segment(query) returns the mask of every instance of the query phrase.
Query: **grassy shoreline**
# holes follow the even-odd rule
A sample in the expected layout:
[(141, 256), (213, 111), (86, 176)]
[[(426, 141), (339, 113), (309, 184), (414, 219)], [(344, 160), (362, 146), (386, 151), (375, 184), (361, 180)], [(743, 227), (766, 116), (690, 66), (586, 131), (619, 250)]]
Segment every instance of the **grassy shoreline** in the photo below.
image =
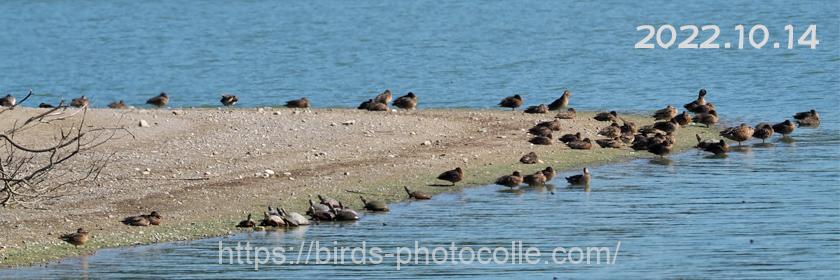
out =
[[(636, 152), (629, 149), (596, 149), (585, 151), (557, 148), (563, 145), (552, 145), (538, 153), (543, 163), (528, 165), (518, 163), (519, 153), (508, 156), (477, 156), (470, 158), (464, 157), (464, 163), (469, 162), (464, 181), (453, 187), (437, 187), (428, 185), (438, 182), (434, 179), (444, 168), (417, 168), (415, 172), (403, 173), (391, 172), (383, 176), (342, 181), (329, 188), (305, 189), (300, 192), (286, 188), (277, 191), (268, 199), (246, 201), (240, 208), (257, 214), (264, 209), (266, 200), (276, 200), (289, 210), (301, 212), (306, 208), (308, 199), (318, 194), (329, 196), (343, 201), (356, 209), (362, 208), (356, 192), (371, 193), (367, 197), (386, 201), (390, 203), (406, 200), (406, 196), (402, 187), (406, 186), (432, 194), (457, 191), (464, 188), (490, 184), (499, 176), (518, 170), (528, 174), (552, 165), (558, 172), (578, 170), (584, 167), (622, 162), (634, 159), (654, 157), (646, 152)], [(67, 244), (42, 245), (36, 244), (0, 250), (0, 267), (6, 268), (39, 264), (92, 253), (99, 249), (165, 242), (191, 240), (228, 235), (240, 232), (233, 226), (244, 217), (243, 212), (229, 209), (224, 209), (217, 212), (189, 217), (187, 222), (166, 222), (160, 226), (125, 229), (131, 234), (107, 233), (103, 230), (93, 231), (93, 238), (87, 245), (77, 248)], [(680, 130), (676, 135), (677, 143), (674, 148), (675, 154), (692, 148), (696, 142), (694, 135), (699, 134), (705, 137), (714, 137), (718, 132), (713, 128), (691, 126)], [(258, 186), (261, 179), (247, 178), (239, 180), (208, 183), (200, 188), (233, 188), (251, 183)], [(189, 200), (201, 200), (190, 193), (199, 188), (187, 187), (170, 195), (185, 195), (184, 204), (189, 205)], [(466, 142), (440, 148), (447, 154), (458, 154), (459, 147), (464, 147), (473, 143)], [(652, 123), (652, 119), (637, 115), (624, 117), (641, 125)], [(410, 154), (399, 159), (413, 161), (412, 157), (421, 158), (427, 154)], [(460, 114), (482, 113), (482, 110), (463, 110)], [(578, 117), (588, 118), (593, 114), (580, 112)], [(504, 112), (484, 112), (495, 116)], [(47, 238), (57, 239), (59, 235), (52, 235)], [(472, 136), (459, 139), (469, 141)], [(598, 174), (593, 174), (593, 180), (597, 180)], [(543, 114), (542, 119), (551, 117)]]

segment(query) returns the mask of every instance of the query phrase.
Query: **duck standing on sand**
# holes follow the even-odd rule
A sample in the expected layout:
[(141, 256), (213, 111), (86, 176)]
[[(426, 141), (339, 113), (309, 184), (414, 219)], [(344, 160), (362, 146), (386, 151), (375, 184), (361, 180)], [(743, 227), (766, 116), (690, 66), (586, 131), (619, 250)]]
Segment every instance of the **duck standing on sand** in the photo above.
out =
[(692, 119), (688, 112), (689, 111), (683, 111), (683, 113), (678, 115), (673, 118), (679, 125), (684, 127), (685, 126), (689, 125), (691, 123)]
[(820, 122), (820, 118), (818, 113), (813, 109), (809, 111), (796, 113), (793, 117), (797, 122), (801, 126), (819, 126)]
[(568, 183), (572, 185), (589, 185), (591, 178), (591, 176), (589, 172), (588, 167), (583, 168), (583, 174), (575, 175), (568, 177), (565, 178)]
[(558, 112), (555, 116), (556, 119), (572, 119), (576, 118), (576, 110), (573, 108), (568, 108), (567, 111), (563, 112)]
[(719, 142), (720, 141), (710, 140), (709, 139), (703, 140), (699, 134), (695, 134), (698, 143), (695, 147), (702, 150), (705, 150), (708, 146)]
[(80, 245), (84, 245), (89, 239), (89, 232), (86, 231), (82, 228), (78, 228), (76, 232), (75, 233), (65, 234), (60, 237), (61, 239), (62, 240), (73, 245), (75, 246), (73, 247), (77, 247)]
[(684, 108), (689, 111), (693, 113), (702, 113), (700, 106), (702, 106), (706, 105), (705, 95), (707, 94), (706, 90), (704, 89), (700, 89), (697, 99), (691, 102), (684, 105)]
[(87, 96), (82, 95), (81, 97), (75, 98), (71, 100), (70, 106), (78, 108), (82, 108), (90, 106), (89, 105), (89, 99), (85, 97)]
[(571, 148), (571, 149), (586, 150), (590, 150), (592, 147), (592, 142), (589, 138), (585, 138), (582, 140), (574, 141), (567, 143), (567, 146)]
[(400, 108), (406, 110), (411, 110), (416, 108), (418, 100), (416, 95), (412, 92), (409, 92), (405, 95), (400, 97), (393, 101), (392, 105), (398, 108)]
[(673, 118), (677, 115), (677, 109), (671, 105), (667, 105), (666, 108), (655, 111), (655, 113), (651, 116), (656, 120), (669, 120)]
[(495, 182), (495, 184), (496, 184), (509, 187), (509, 188), (513, 188), (517, 187), (521, 184), (522, 184), (524, 179), (521, 175), (519, 171), (515, 171), (510, 175), (506, 175), (498, 178)]
[(547, 179), (543, 172), (542, 171), (538, 171), (533, 174), (524, 176), (523, 178), (523, 182), (533, 187), (534, 186), (540, 186), (545, 185)]
[(733, 127), (728, 128), (720, 132), (720, 136), (722, 136), (728, 139), (738, 142), (740, 147), (741, 143), (750, 139), (754, 133), (754, 129), (745, 123), (741, 123), (739, 126)]
[(504, 108), (511, 108), (513, 112), (514, 111), (524, 103), (523, 98), (518, 94), (516, 94), (516, 95), (503, 98), (499, 104), (497, 105)]
[(765, 140), (769, 138), (773, 135), (774, 131), (771, 125), (766, 123), (760, 123), (755, 127), (754, 132), (752, 136), (754, 137), (762, 140), (762, 143), (765, 143)]
[(167, 106), (169, 103), (169, 98), (166, 92), (161, 92), (159, 95), (149, 99), (145, 103), (148, 104), (158, 107), (158, 108)]
[(568, 90), (564, 90), (564, 91), (561, 97), (557, 99), (548, 105), (548, 109), (552, 111), (558, 110), (562, 108), (568, 107), (571, 95), (571, 92)]
[(543, 114), (548, 113), (549, 110), (547, 106), (543, 104), (541, 104), (537, 106), (531, 106), (525, 109), (524, 112), (524, 113), (533, 114)]
[(252, 228), (256, 226), (256, 223), (253, 219), (252, 221), (252, 216), (249, 212), (246, 219), (239, 222), (236, 227), (245, 228)]
[(385, 90), (385, 91), (378, 95), (373, 98), (374, 102), (379, 103), (387, 104), (387, 103), (391, 102), (392, 98), (392, 94), (390, 90), (388, 89)]
[(115, 109), (126, 109), (127, 107), (127, 106), (124, 101), (125, 100), (120, 100), (118, 101), (109, 103), (108, 106), (108, 108)]
[(787, 135), (792, 133), (795, 129), (795, 125), (789, 120), (785, 120), (784, 122), (778, 123), (772, 126), (772, 129), (777, 133), (782, 134), (783, 137)]
[(224, 95), (222, 95), (220, 101), (223, 105), (224, 106), (231, 106), (235, 105), (238, 101), (238, 97), (234, 95), (228, 94)]
[(719, 119), (717, 114), (715, 110), (712, 110), (706, 113), (699, 113), (692, 118), (693, 122), (706, 125), (707, 128), (717, 123)]
[(0, 99), (0, 107), (11, 107), (16, 105), (16, 98), (10, 94), (7, 94), (5, 97), (1, 98)]
[(463, 170), (459, 167), (454, 168), (456, 169), (446, 171), (440, 174), (437, 178), (437, 179), (451, 182), (454, 187), (455, 183), (462, 181), (464, 176)]
[(413, 198), (417, 200), (426, 200), (431, 199), (431, 195), (429, 195), (419, 191), (412, 191), (406, 186), (404, 186), (404, 188), (407, 193), (409, 197), (409, 198)]
[(520, 162), (526, 164), (534, 164), (538, 163), (538, 157), (536, 153), (535, 152), (531, 152), (525, 155), (520, 158)]
[(290, 108), (308, 108), (310, 107), (310, 103), (308, 99), (309, 98), (303, 97), (299, 99), (290, 100), (286, 102), (285, 107)]
[(606, 121), (617, 122), (619, 119), (618, 115), (616, 111), (612, 111), (608, 112), (602, 112), (597, 114), (592, 118), (598, 121)]

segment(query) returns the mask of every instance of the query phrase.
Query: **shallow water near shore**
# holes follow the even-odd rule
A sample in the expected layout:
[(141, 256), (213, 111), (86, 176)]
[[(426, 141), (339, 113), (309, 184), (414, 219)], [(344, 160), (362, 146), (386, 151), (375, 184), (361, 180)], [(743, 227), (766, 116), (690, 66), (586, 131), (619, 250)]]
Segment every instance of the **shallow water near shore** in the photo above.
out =
[[(811, 2), (796, 7), (781, 1), (752, 6), (739, 2), (669, 4), (617, 2), (602, 6), (591, 3), (565, 4), (535, 1), (486, 3), (476, 8), (466, 3), (403, 2), (369, 3), (332, 2), (319, 8), (312, 3), (254, 2), (197, 7), (189, 2), (86, 2), (41, 4), (21, 1), (0, 3), (0, 24), (10, 29), (0, 34), (1, 92), (37, 89), (33, 104), (86, 94), (97, 108), (119, 98), (138, 106), (162, 89), (173, 95), (172, 107), (215, 106), (221, 91), (238, 93), (243, 107), (268, 106), (305, 95), (318, 107), (350, 107), (388, 87), (399, 95), (411, 90), (420, 96), (421, 107), (491, 108), (503, 96), (521, 92), (529, 104), (552, 101), (566, 88), (573, 90), (572, 106), (584, 110), (615, 109), (621, 112), (647, 112), (671, 104), (679, 106), (692, 100), (701, 86), (707, 89), (725, 124), (784, 121), (798, 111), (817, 109), (824, 120), (819, 128), (800, 128), (784, 142), (776, 136), (764, 146), (754, 139), (723, 158), (691, 151), (660, 160), (643, 159), (591, 168), (594, 178), (589, 191), (568, 187), (562, 178), (581, 171), (566, 171), (553, 181), (554, 189), (528, 189), (512, 193), (499, 186), (485, 186), (437, 196), (432, 200), (394, 204), (389, 214), (365, 214), (359, 222), (315, 225), (294, 231), (241, 233), (222, 238), (103, 250), (92, 255), (36, 267), (1, 270), (0, 278), (77, 277), (175, 277), (179, 278), (250, 277), (338, 278), (363, 277), (376, 279), (445, 276), (476, 279), (574, 277), (617, 278), (657, 275), (664, 278), (781, 278), (836, 279), (840, 274), (840, 211), (838, 181), (840, 150), (840, 56), (838, 45), (840, 4), (835, 1)], [(401, 246), (413, 248), (415, 239), (423, 246), (509, 246), (513, 240), (542, 249), (544, 262), (554, 247), (621, 246), (614, 264), (407, 264), (397, 270), (395, 258), (385, 258), (381, 264), (266, 265), (255, 272), (252, 265), (218, 265), (219, 242), (233, 246), (242, 241), (254, 246), (296, 248), (315, 240), (323, 245), (380, 246), (386, 254)], [(722, 26), (721, 42), (734, 40), (733, 25), (763, 23), (778, 37), (786, 24), (818, 24), (818, 49), (704, 50), (633, 50), (633, 45), (645, 34), (635, 31), (637, 24), (711, 24)], [(286, 258), (295, 261), (298, 252), (293, 250)]]

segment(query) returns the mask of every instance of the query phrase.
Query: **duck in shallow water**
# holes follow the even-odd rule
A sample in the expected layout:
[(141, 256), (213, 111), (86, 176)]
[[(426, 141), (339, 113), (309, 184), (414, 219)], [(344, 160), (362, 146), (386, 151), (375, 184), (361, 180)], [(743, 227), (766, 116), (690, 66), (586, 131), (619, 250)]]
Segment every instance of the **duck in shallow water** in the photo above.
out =
[(543, 104), (542, 104), (535, 106), (531, 106), (525, 109), (524, 112), (524, 113), (533, 114), (543, 114), (548, 113), (549, 110), (547, 106)]
[(762, 140), (762, 143), (765, 143), (766, 139), (770, 138), (774, 133), (774, 131), (771, 125), (766, 123), (761, 123), (755, 126), (754, 132), (752, 136), (754, 137)]
[(516, 95), (503, 98), (498, 105), (499, 106), (505, 108), (511, 108), (513, 112), (514, 111), (524, 103), (523, 98), (518, 94), (516, 94)]
[(167, 93), (163, 92), (162, 91), (159, 95), (151, 98), (146, 101), (146, 104), (149, 104), (158, 107), (158, 108), (167, 106), (169, 103), (170, 99)]
[(659, 142), (655, 142), (648, 145), (647, 151), (661, 157), (665, 157), (667, 155), (672, 151), (673, 147), (673, 142), (667, 140), (665, 141)]
[(547, 179), (542, 171), (538, 171), (533, 174), (524, 176), (522, 181), (530, 186), (540, 186), (545, 185)]
[(710, 152), (716, 155), (722, 155), (727, 153), (730, 149), (727, 143), (722, 139), (717, 142), (715, 142), (709, 143), (704, 146), (703, 150), (707, 152)]
[(65, 234), (60, 237), (61, 239), (62, 240), (73, 245), (76, 247), (83, 245), (89, 240), (89, 232), (86, 231), (82, 228), (78, 228), (75, 233)]
[(694, 146), (697, 148), (703, 150), (710, 145), (714, 144), (719, 142), (719, 141), (708, 139), (703, 140), (699, 134), (695, 134), (698, 144)]
[(820, 118), (818, 113), (813, 109), (809, 111), (796, 113), (793, 117), (797, 122), (801, 126), (819, 126), (820, 122)]
[(560, 119), (575, 119), (576, 117), (576, 110), (573, 108), (568, 108), (567, 111), (563, 112), (558, 112), (555, 116), (555, 118)]
[(684, 105), (684, 108), (689, 111), (693, 113), (700, 113), (702, 112), (700, 107), (706, 105), (706, 102), (705, 97), (707, 93), (705, 89), (701, 89), (699, 90), (697, 99), (691, 102)]
[(557, 99), (548, 105), (548, 109), (552, 111), (558, 110), (562, 108), (568, 107), (571, 95), (571, 92), (568, 90), (564, 90), (564, 91), (561, 97)]
[(751, 139), (754, 133), (754, 129), (750, 126), (745, 123), (741, 123), (739, 126), (726, 128), (726, 129), (720, 132), (720, 136), (722, 136), (733, 141), (737, 141), (740, 146), (742, 141), (743, 142)]
[(227, 95), (222, 95), (220, 101), (223, 105), (224, 106), (232, 106), (236, 104), (239, 101), (237, 96), (229, 94), (225, 94)]
[(778, 123), (772, 126), (772, 129), (777, 133), (782, 134), (783, 137), (788, 135), (792, 133), (795, 129), (795, 125), (789, 120), (785, 120), (784, 122)]
[(519, 171), (515, 171), (510, 175), (506, 175), (498, 178), (495, 183), (499, 185), (505, 186), (510, 188), (514, 188), (520, 186), (518, 185), (522, 184), (524, 179)]
[(309, 98), (303, 97), (299, 99), (290, 100), (286, 102), (285, 107), (290, 108), (308, 108), (310, 107), (310, 103), (308, 99)]
[(608, 112), (602, 112), (597, 114), (592, 118), (598, 121), (606, 121), (617, 122), (619, 119), (618, 115), (616, 111), (612, 111)]
[(393, 101), (392, 105), (398, 108), (405, 109), (403, 110), (408, 110), (415, 109), (417, 105), (418, 101), (417, 97), (413, 92), (409, 92), (405, 95), (400, 97)]
[(673, 118), (677, 115), (677, 109), (671, 105), (667, 105), (666, 108), (655, 111), (653, 115), (651, 116), (656, 120), (669, 120)]
[(550, 166), (547, 167), (541, 171), (546, 178), (546, 181), (548, 181), (552, 180), (555, 176), (556, 174), (554, 169)]
[(529, 153), (521, 157), (519, 161), (522, 163), (527, 164), (534, 164), (538, 163), (538, 157), (536, 153), (534, 152), (529, 152)]
[(459, 167), (454, 168), (456, 169), (446, 171), (440, 174), (437, 178), (439, 180), (447, 181), (451, 183), (454, 187), (455, 183), (459, 182), (464, 179), (464, 174), (463, 170)]
[(587, 167), (586, 166), (583, 170), (583, 174), (575, 175), (568, 177), (565, 178), (568, 183), (572, 185), (589, 185), (591, 178), (591, 176)]

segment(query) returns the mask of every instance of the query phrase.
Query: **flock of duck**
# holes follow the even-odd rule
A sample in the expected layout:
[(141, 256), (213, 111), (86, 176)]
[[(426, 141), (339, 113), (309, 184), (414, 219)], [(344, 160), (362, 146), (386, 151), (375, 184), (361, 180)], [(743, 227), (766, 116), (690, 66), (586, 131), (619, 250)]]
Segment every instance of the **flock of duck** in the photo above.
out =
[[(695, 123), (709, 127), (718, 123), (719, 118), (714, 104), (706, 100), (707, 91), (701, 88), (696, 99), (684, 105), (685, 110), (681, 113), (673, 106), (669, 105), (653, 113), (654, 124), (640, 127), (631, 121), (625, 120), (615, 111), (597, 113), (592, 119), (611, 123), (599, 130), (597, 134), (604, 137), (593, 142), (602, 148), (623, 148), (627, 146), (632, 149), (646, 151), (661, 157), (668, 155), (676, 142), (675, 134), (680, 128)], [(337, 200), (319, 195), (317, 203), (311, 200), (305, 215), (295, 212), (289, 212), (281, 207), (274, 208), (268, 207), (260, 221), (255, 221), (250, 214), (235, 226), (243, 228), (272, 227), (293, 227), (309, 225), (311, 221), (321, 222), (359, 220), (360, 214)], [(546, 114), (552, 111), (558, 111), (553, 120), (540, 122), (527, 130), (532, 136), (528, 141), (535, 145), (550, 145), (561, 142), (573, 150), (590, 150), (594, 147), (591, 138), (585, 138), (578, 132), (565, 134), (555, 139), (553, 135), (561, 130), (562, 120), (575, 119), (577, 115), (574, 108), (569, 107), (571, 92), (566, 89), (560, 97), (548, 105), (542, 104), (526, 107), (523, 113), (534, 114)], [(764, 141), (777, 133), (784, 137), (794, 132), (796, 125), (790, 119), (775, 124), (759, 123), (753, 127), (745, 123), (721, 130), (720, 136), (740, 144), (753, 138)], [(412, 91), (392, 101), (393, 96), (390, 90), (385, 91), (361, 103), (356, 109), (372, 111), (389, 111), (388, 104), (401, 109), (411, 110), (417, 107), (418, 97)], [(543, 185), (555, 177), (555, 171), (551, 166), (531, 174), (523, 175), (519, 170), (498, 178), (494, 183), (511, 188), (516, 188), (524, 184), (531, 186)], [(702, 139), (698, 133), (696, 148), (717, 155), (723, 155), (731, 150), (725, 140)], [(149, 214), (124, 218), (123, 223), (130, 226), (143, 226), (160, 225), (162, 217), (155, 211)], [(793, 117), (798, 126), (818, 126), (820, 122), (819, 114), (814, 110), (796, 113)], [(440, 173), (437, 179), (450, 182), (452, 186), (464, 179), (464, 170), (459, 167)], [(82, 245), (89, 239), (89, 233), (81, 228), (74, 233), (63, 235), (62, 239), (74, 245)], [(525, 103), (519, 94), (502, 98), (498, 106), (514, 111)], [(388, 205), (382, 201), (370, 200), (360, 197), (365, 210), (376, 212), (388, 211)], [(591, 176), (588, 168), (584, 168), (583, 173), (565, 178), (570, 185), (589, 185)], [(163, 92), (149, 99), (145, 103), (158, 107), (166, 107), (169, 103), (169, 96)], [(286, 102), (285, 106), (292, 108), (310, 108), (310, 101), (304, 97)], [(404, 189), (410, 199), (422, 200), (432, 198), (428, 194), (418, 191), (413, 191), (406, 186)], [(522, 164), (535, 164), (539, 162), (537, 154), (532, 151), (519, 159)], [(224, 94), (219, 101), (225, 106), (235, 105), (239, 100), (236, 95)], [(91, 102), (84, 96), (71, 100), (69, 107), (87, 107)], [(0, 100), (0, 106), (8, 107), (16, 105), (14, 96), (8, 95)], [(108, 108), (119, 109), (127, 108), (125, 102), (121, 100), (109, 104)], [(41, 103), (40, 108), (54, 108), (49, 104)]]

